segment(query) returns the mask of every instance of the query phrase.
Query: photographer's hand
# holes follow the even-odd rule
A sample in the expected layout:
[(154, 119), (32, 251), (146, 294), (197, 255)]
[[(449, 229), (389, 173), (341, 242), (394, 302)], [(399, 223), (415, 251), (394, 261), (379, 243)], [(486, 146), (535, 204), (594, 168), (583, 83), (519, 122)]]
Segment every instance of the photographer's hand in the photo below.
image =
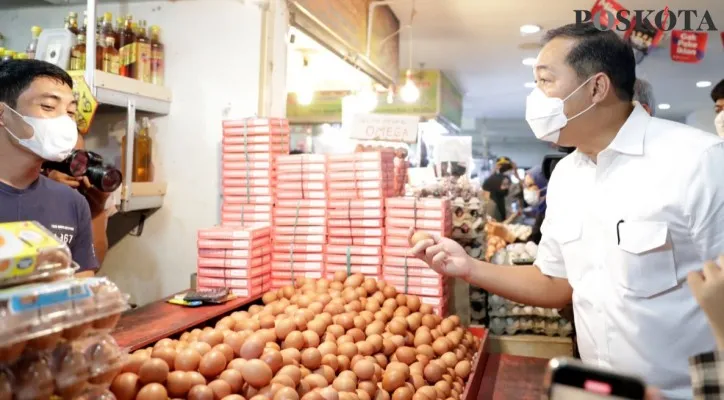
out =
[(81, 183), (83, 178), (81, 177), (76, 178), (58, 171), (54, 170), (50, 170), (48, 173), (48, 177), (53, 180), (71, 187), (72, 188), (77, 189), (81, 187)]
[(84, 176), (80, 182), (79, 190), (84, 196), (88, 202), (91, 210), (92, 218), (105, 211), (107, 199), (110, 197), (111, 193), (106, 193), (99, 190), (91, 184), (87, 177)]

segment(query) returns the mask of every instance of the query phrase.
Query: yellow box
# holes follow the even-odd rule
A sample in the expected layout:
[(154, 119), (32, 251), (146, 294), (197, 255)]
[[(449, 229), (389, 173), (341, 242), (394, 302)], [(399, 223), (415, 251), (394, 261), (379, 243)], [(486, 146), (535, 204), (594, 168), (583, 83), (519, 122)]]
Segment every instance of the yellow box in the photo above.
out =
[(0, 223), (0, 280), (9, 279), (31, 275), (47, 266), (52, 269), (67, 268), (70, 262), (70, 254), (66, 246), (51, 232), (38, 223), (33, 221)]

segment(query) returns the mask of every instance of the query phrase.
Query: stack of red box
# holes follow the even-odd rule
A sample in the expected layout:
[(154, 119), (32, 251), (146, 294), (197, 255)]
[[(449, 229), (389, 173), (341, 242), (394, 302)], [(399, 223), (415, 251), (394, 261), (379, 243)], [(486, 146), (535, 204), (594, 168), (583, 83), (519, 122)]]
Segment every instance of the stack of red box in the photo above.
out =
[(449, 199), (419, 199), (411, 197), (400, 197), (386, 199), (386, 216), (385, 223), (386, 231), (383, 266), (383, 279), (389, 284), (394, 285), (399, 292), (419, 295), (423, 303), (431, 305), (441, 316), (445, 314), (448, 294), (446, 280), (429, 267), (425, 262), (409, 256), (410, 245), (408, 241), (409, 227), (414, 227), (416, 231), (422, 231), (448, 238), (452, 232), (452, 214)]
[(242, 226), (261, 222), (269, 224), (271, 221), (274, 196), (274, 188), (276, 184), (275, 156), (289, 153), (290, 134), (288, 121), (284, 119), (270, 118), (247, 118), (239, 120), (228, 120), (223, 122), (222, 161), (222, 184), (223, 188), (222, 217), (222, 226)]
[(327, 160), (325, 155), (312, 154), (278, 156), (277, 161), (277, 173), (276, 204), (273, 211), (274, 233), (272, 260), (272, 287), (277, 288), (291, 284), (298, 276), (317, 279), (323, 276), (324, 266), (323, 254), (327, 240), (327, 211), (328, 195), (326, 186), (327, 170)]
[(407, 160), (399, 156), (394, 158), (394, 190), (396, 195), (401, 196), (405, 196), (405, 186), (407, 182), (408, 162)]
[(325, 258), (326, 277), (332, 277), (335, 271), (345, 271), (349, 273), (361, 273), (367, 277), (380, 278), (382, 271), (382, 251), (381, 247), (384, 243), (384, 199), (395, 194), (394, 187), (394, 154), (391, 150), (379, 152), (364, 152), (341, 155), (329, 155), (329, 172), (327, 181), (330, 199), (329, 207), (328, 236), (329, 243)]
[(224, 287), (229, 288), (231, 292), (241, 297), (250, 297), (259, 295), (271, 289), (271, 229), (269, 224), (257, 224), (244, 227), (216, 227), (199, 230), (197, 242), (198, 249), (197, 272), (197, 283), (198, 289), (206, 289)]

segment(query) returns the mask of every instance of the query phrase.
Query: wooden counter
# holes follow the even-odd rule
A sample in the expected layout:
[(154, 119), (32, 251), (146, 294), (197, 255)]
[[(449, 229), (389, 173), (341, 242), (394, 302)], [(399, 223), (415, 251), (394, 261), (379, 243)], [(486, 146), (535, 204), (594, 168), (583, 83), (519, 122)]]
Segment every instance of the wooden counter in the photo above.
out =
[(482, 400), (540, 400), (543, 392), (543, 382), (546, 366), (549, 360), (544, 358), (525, 357), (503, 354), (489, 354), (477, 399)]
[(212, 305), (192, 308), (175, 305), (166, 302), (170, 297), (124, 313), (112, 335), (121, 347), (127, 347), (132, 351), (142, 348), (159, 340), (182, 332), (223, 315), (244, 307), (258, 300), (261, 296), (235, 299), (220, 305)]

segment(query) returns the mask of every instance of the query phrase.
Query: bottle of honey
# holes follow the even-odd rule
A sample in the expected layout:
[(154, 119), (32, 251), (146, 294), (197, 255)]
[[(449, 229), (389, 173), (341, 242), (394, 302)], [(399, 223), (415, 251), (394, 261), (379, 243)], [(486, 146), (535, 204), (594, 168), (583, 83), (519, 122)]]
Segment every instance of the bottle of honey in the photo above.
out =
[(115, 42), (114, 30), (113, 23), (113, 18), (111, 12), (105, 12), (102, 17), (99, 29), (100, 35), (100, 40), (101, 44), (105, 46), (107, 36), (114, 37), (114, 44)]
[(160, 40), (160, 27), (155, 25), (150, 27), (151, 35), (151, 83), (158, 85), (164, 85), (164, 71), (165, 57), (164, 46)]
[(76, 35), (78, 35), (80, 31), (78, 25), (78, 14), (75, 12), (69, 12), (68, 21), (68, 30), (69, 30)]
[(132, 70), (134, 63), (135, 65), (136, 49), (136, 36), (133, 30), (133, 23), (132, 16), (128, 16), (125, 21), (123, 30), (119, 33), (120, 39), (119, 58), (120, 56), (120, 76), (133, 77)]
[[(152, 140), (150, 136), (150, 121), (147, 117), (143, 117), (140, 131), (137, 125), (137, 131), (134, 138), (133, 160), (132, 175), (132, 182), (153, 182), (152, 149)], [(125, 171), (125, 166), (127, 161), (125, 158), (127, 142), (127, 136), (123, 136), (121, 146), (123, 156), (122, 159), (122, 171)]]
[(120, 64), (119, 51), (115, 49), (115, 40), (113, 36), (105, 36), (105, 45), (103, 49), (102, 71), (114, 74), (119, 74)]
[(89, 35), (88, 26), (88, 22), (87, 11), (83, 11), (83, 24), (80, 28), (78, 34), (82, 34), (83, 35), (87, 38), (93, 37), (93, 34)]
[(147, 35), (146, 22), (145, 20), (140, 20), (136, 32), (136, 50), (135, 63), (132, 69), (134, 74), (133, 77), (144, 82), (151, 83), (151, 61), (152, 53), (150, 40)]
[(120, 35), (124, 28), (125, 20), (124, 18), (120, 17), (119, 16), (116, 20), (116, 25), (114, 29), (113, 28), (113, 33), (115, 41), (115, 45), (117, 50), (120, 50)]
[(70, 66), (70, 70), (84, 70), (86, 63), (86, 36), (80, 33), (77, 37), (77, 44), (72, 48), (71, 53)]

